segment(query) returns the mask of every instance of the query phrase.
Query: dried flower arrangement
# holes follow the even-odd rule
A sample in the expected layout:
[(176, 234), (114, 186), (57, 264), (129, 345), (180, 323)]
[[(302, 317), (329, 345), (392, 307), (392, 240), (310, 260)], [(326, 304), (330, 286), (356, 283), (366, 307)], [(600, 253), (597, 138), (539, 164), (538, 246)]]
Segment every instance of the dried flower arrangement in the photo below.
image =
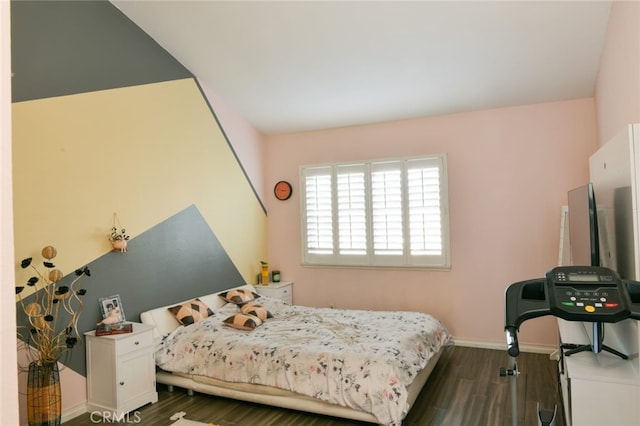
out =
[(127, 242), (130, 237), (126, 232), (126, 230), (120, 223), (116, 213), (114, 213), (114, 217), (113, 226), (110, 233), (109, 238), (115, 250), (123, 252), (127, 251)]
[(130, 236), (126, 234), (126, 230), (123, 228), (119, 230), (114, 226), (111, 230), (110, 237), (109, 236), (110, 241), (127, 240), (131, 237)]
[(83, 309), (83, 303), (81, 297), (86, 294), (86, 290), (78, 287), (82, 277), (91, 275), (87, 266), (75, 271), (76, 278), (68, 285), (57, 285), (64, 275), (51, 261), (58, 254), (54, 246), (47, 246), (42, 249), (43, 266), (48, 270), (47, 274), (42, 272), (32, 264), (32, 258), (27, 258), (21, 261), (21, 269), (31, 268), (36, 274), (28, 279), (26, 285), (32, 287), (39, 283), (34, 294), (34, 300), (26, 303), (21, 296), (24, 286), (16, 286), (16, 293), (22, 309), (28, 320), (28, 325), (18, 325), (18, 336), (24, 342), (29, 362), (36, 362), (42, 365), (58, 361), (69, 350), (73, 348), (81, 338), (77, 328), (77, 323)]

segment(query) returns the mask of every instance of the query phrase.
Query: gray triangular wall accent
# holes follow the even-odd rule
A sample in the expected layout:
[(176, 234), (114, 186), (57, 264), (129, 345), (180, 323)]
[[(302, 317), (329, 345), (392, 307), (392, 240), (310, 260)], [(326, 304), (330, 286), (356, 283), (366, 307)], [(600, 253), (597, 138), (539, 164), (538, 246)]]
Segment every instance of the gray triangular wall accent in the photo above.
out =
[(108, 1), (31, 1), (11, 0), (12, 100), (16, 102), (110, 89), (194, 77), (191, 73), (148, 35)]
[[(90, 263), (91, 277), (84, 277), (81, 287), (88, 290), (84, 298), (84, 309), (77, 328), (82, 332), (95, 329), (96, 323), (102, 319), (99, 307), (98, 298), (119, 294), (126, 320), (138, 322), (143, 311), (245, 284), (245, 281), (196, 207), (192, 205), (175, 215), (129, 241), (127, 253), (110, 252)], [(70, 351), (71, 357), (61, 361), (68, 367), (81, 374), (86, 376), (85, 346), (83, 342)], [(18, 324), (23, 324), (25, 320), (18, 305)], [(76, 276), (69, 274), (62, 283), (68, 283)], [(39, 265), (40, 259), (34, 259), (34, 263)]]

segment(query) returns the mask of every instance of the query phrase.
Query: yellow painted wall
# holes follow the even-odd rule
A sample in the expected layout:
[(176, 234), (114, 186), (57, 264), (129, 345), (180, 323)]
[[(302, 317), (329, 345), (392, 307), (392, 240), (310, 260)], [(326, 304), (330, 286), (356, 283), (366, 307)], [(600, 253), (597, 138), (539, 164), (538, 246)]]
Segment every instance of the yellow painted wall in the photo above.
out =
[(107, 236), (113, 223), (114, 211), (132, 238), (194, 203), (246, 281), (254, 283), (260, 259), (266, 258), (266, 215), (193, 79), (181, 80), (17, 103), (13, 104), (13, 139), (15, 242), (16, 259), (38, 255), (43, 245), (52, 244), (58, 248), (57, 266), (66, 274), (111, 250)]

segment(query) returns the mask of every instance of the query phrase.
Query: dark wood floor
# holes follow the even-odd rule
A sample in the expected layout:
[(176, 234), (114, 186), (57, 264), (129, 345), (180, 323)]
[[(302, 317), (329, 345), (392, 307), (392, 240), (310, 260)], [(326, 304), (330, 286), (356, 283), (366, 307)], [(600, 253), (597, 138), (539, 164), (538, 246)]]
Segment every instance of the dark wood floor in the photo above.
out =
[[(450, 347), (444, 353), (413, 407), (403, 422), (403, 426), (511, 426), (511, 399), (509, 378), (499, 376), (499, 367), (510, 367), (509, 358), (505, 351), (463, 347)], [(175, 392), (168, 392), (165, 386), (159, 386), (159, 402), (142, 408), (129, 414), (121, 423), (165, 426), (174, 422), (168, 419), (176, 412), (185, 411), (187, 419), (227, 426), (363, 426), (371, 424), (260, 405), (200, 394), (189, 397), (184, 390), (176, 388)], [(537, 401), (544, 408), (558, 407), (557, 426), (564, 426), (557, 375), (557, 363), (549, 359), (549, 355), (524, 353), (517, 358), (520, 376), (517, 382), (519, 426), (537, 426), (536, 413)], [(65, 423), (66, 426), (82, 426), (96, 423), (96, 418), (87, 413)]]

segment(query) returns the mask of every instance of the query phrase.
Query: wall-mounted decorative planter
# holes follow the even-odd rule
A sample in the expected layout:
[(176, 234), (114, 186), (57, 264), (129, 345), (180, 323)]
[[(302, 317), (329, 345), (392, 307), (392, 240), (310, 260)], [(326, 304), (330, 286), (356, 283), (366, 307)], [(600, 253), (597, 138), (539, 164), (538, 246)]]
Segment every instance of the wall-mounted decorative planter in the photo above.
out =
[(115, 250), (122, 252), (128, 251), (127, 250), (127, 240), (112, 240), (111, 242), (114, 249)]
[(120, 223), (116, 213), (114, 213), (114, 221), (109, 238), (111, 242), (114, 249), (121, 252), (127, 252), (127, 242), (130, 237)]

